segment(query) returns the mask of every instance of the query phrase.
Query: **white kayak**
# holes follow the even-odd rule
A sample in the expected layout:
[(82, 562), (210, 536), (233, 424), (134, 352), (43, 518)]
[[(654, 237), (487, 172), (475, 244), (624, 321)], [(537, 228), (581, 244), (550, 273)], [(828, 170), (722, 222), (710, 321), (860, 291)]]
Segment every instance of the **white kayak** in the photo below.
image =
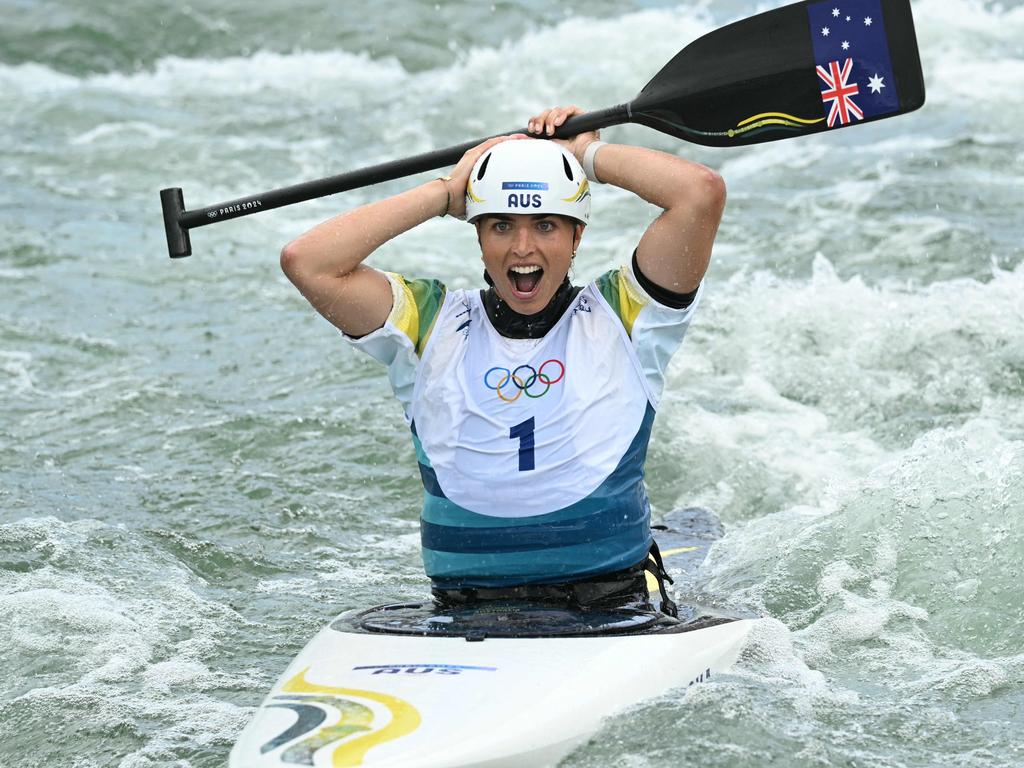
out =
[[(754, 620), (681, 606), (679, 622), (632, 611), (583, 612), (509, 603), (486, 608), (439, 611), (428, 604), (389, 606), (340, 617), (318, 634), (288, 667), (242, 733), (230, 755), (230, 768), (381, 766), (400, 768), (513, 767), (552, 766), (595, 733), (606, 716), (674, 689), (705, 681), (734, 663)], [(692, 566), (707, 553), (707, 527), (699, 528), (691, 545), (664, 550), (670, 570), (679, 554), (688, 555), (683, 566)], [(543, 636), (522, 637), (524, 627)]]

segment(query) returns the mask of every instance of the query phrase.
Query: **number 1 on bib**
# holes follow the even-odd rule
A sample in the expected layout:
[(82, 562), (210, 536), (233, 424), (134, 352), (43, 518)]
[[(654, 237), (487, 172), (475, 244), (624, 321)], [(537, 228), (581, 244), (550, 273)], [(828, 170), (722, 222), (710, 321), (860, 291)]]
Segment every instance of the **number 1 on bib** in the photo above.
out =
[(530, 418), (510, 428), (509, 438), (514, 440), (519, 438), (519, 471), (529, 471), (535, 468), (534, 448), (535, 444), (534, 438), (535, 424), (534, 417)]

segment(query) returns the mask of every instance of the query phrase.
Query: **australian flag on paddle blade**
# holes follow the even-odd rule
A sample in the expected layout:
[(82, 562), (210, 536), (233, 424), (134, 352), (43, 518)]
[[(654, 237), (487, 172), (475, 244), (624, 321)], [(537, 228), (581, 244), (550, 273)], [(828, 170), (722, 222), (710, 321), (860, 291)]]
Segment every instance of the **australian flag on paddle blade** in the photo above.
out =
[(840, 127), (859, 121), (897, 111), (899, 106), (880, 0), (828, 0), (807, 5), (818, 80), (821, 89), (823, 105), (829, 128)]

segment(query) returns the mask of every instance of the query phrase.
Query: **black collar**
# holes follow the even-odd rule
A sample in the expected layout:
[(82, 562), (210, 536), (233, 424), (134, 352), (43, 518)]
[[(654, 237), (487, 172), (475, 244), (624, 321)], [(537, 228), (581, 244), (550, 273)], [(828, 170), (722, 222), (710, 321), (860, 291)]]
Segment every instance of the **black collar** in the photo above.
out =
[[(567, 276), (545, 308), (532, 315), (523, 315), (512, 310), (504, 300), (499, 297), (493, 285), (487, 289), (481, 291), (481, 299), (491, 323), (500, 334), (508, 338), (529, 339), (542, 338), (560, 319), (582, 288), (571, 285)], [(489, 276), (485, 272), (485, 279), (490, 283)]]

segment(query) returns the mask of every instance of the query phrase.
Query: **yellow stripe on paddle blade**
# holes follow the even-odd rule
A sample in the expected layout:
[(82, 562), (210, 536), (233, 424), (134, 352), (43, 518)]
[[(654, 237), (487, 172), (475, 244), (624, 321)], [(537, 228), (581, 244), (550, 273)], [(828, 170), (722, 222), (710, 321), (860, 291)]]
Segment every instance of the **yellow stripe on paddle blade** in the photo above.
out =
[(750, 123), (770, 118), (777, 118), (788, 121), (809, 125), (816, 124), (822, 122), (825, 118), (808, 119), (802, 118), (779, 112), (767, 112), (752, 116), (738, 123), (736, 127), (742, 127)]

